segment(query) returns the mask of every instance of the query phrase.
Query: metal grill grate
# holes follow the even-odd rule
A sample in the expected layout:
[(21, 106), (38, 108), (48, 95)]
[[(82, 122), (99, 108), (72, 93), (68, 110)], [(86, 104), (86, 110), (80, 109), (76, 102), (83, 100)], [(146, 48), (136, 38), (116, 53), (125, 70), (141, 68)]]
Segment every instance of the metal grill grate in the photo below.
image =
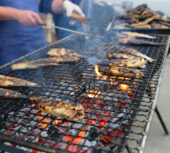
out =
[[(79, 152), (83, 153), (98, 152), (121, 152), (124, 148), (133, 124), (135, 117), (141, 110), (139, 107), (146, 91), (150, 80), (156, 71), (164, 60), (164, 56), (166, 52), (165, 46), (136, 46), (135, 48), (139, 50), (143, 53), (155, 59), (155, 62), (147, 64), (146, 68), (142, 70), (145, 76), (141, 79), (121, 79), (116, 77), (111, 82), (109, 76), (107, 80), (97, 79), (94, 70), (94, 66), (89, 64), (86, 58), (75, 64), (62, 64), (56, 67), (45, 67), (32, 70), (26, 70), (10, 71), (10, 64), (0, 69), (1, 74), (12, 76), (36, 82), (42, 87), (34, 88), (11, 88), (21, 92), (26, 95), (35, 96), (58, 101), (64, 101), (72, 103), (81, 103), (85, 108), (86, 115), (83, 122), (71, 122), (45, 114), (38, 110), (30, 101), (21, 99), (15, 100), (7, 99), (2, 99), (0, 105), (0, 139), (5, 142), (6, 145), (16, 147), (22, 150), (31, 151), (33, 149), (46, 152)], [(62, 47), (72, 49), (80, 53), (86, 57), (93, 57), (97, 56), (99, 58), (113, 46), (111, 42), (112, 38), (110, 33), (108, 37), (99, 37), (87, 40), (82, 37), (73, 36), (57, 43), (37, 51), (32, 54), (14, 62), (18, 62), (47, 57), (46, 53), (50, 48), (57, 47)], [(168, 41), (168, 36), (161, 35), (157, 35), (155, 42), (161, 42), (167, 45)], [(120, 88), (121, 84), (129, 86), (129, 92), (125, 91)]]

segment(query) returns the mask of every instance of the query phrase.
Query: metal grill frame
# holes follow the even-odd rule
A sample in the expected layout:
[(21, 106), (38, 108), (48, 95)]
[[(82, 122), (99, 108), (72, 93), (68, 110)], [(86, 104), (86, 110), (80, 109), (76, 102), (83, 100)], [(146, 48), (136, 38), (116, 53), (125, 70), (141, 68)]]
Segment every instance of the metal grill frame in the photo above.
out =
[[(7, 64), (0, 68), (5, 68), (9, 66), (13, 63), (19, 62), (21, 60), (25, 58), (30, 55), (32, 55), (42, 50), (43, 49), (40, 49), (30, 54), (23, 57), (21, 57), (21, 58), (16, 60), (11, 63)], [(68, 40), (74, 38), (72, 37), (77, 37), (75, 36), (71, 36), (69, 37), (64, 39), (58, 42), (57, 43), (61, 43), (60, 42)], [(144, 143), (146, 138), (143, 138), (142, 141), (142, 145)], [(56, 46), (56, 45), (57, 44), (55, 43), (51, 45), (50, 44), (50, 49), (53, 45)], [(166, 49), (166, 53), (168, 49), (167, 49), (169, 46), (167, 44)], [(9, 141), (7, 137), (6, 140), (7, 141), (11, 142), (10, 141), (10, 139)], [(154, 100), (154, 103), (156, 103), (156, 100)], [(149, 123), (148, 121), (147, 125), (147, 127)], [(51, 151), (53, 150), (49, 150), (47, 151)], [(150, 116), (152, 116), (151, 114)], [(169, 43), (169, 40), (168, 41)], [(46, 50), (46, 47), (45, 48)], [(164, 61), (165, 63), (165, 60)], [(160, 80), (159, 81), (160, 83)], [(151, 111), (152, 113), (152, 110)], [(28, 145), (29, 147), (29, 144)]]
[[(138, 120), (138, 113), (132, 126), (133, 127), (136, 129), (134, 131), (132, 130), (127, 139), (127, 143), (129, 146), (129, 148), (132, 152), (137, 153), (142, 153), (146, 150), (144, 150), (148, 135), (152, 119), (155, 109), (159, 93), (162, 78), (163, 72), (164, 74), (164, 69), (166, 62), (166, 58), (169, 50), (170, 44), (170, 36), (169, 36), (167, 45), (165, 49), (165, 53), (163, 57), (163, 62), (159, 68), (158, 68), (157, 72), (152, 78), (149, 83), (149, 86), (152, 88), (148, 90), (144, 96), (144, 98), (149, 99), (147, 100), (142, 100), (141, 105), (139, 109), (146, 111), (147, 109), (147, 113), (145, 114), (143, 114), (143, 118), (142, 120)], [(143, 110), (142, 106), (142, 104), (145, 108)], [(141, 122), (141, 125), (139, 125), (139, 122)], [(141, 128), (143, 128), (143, 131), (141, 131)], [(138, 132), (135, 131), (139, 130), (138, 131)], [(150, 103), (149, 105), (147, 104)], [(135, 137), (136, 135), (136, 139)], [(140, 111), (139, 112), (140, 114)]]

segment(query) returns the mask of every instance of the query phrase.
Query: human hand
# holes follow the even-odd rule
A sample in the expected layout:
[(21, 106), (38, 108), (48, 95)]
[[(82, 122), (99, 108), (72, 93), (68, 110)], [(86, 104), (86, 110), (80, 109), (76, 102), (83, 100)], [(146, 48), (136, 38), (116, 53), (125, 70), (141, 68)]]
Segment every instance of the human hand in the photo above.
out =
[(16, 20), (20, 23), (26, 26), (32, 26), (32, 25), (36, 26), (38, 24), (44, 24), (44, 22), (43, 22), (38, 14), (32, 11), (28, 10), (18, 10), (16, 14)]
[(79, 6), (74, 4), (71, 2), (67, 0), (65, 0), (63, 3), (63, 7), (66, 12), (66, 16), (69, 17), (71, 17), (73, 13), (73, 12), (77, 13), (82, 16), (85, 17), (84, 13), (82, 11)]

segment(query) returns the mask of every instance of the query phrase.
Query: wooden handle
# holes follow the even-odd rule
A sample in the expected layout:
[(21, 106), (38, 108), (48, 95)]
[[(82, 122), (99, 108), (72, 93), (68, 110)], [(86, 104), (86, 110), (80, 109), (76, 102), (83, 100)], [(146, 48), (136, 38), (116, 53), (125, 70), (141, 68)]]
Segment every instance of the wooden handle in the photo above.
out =
[(87, 20), (86, 17), (84, 17), (78, 14), (74, 13), (72, 14), (72, 18), (82, 23), (89, 24), (91, 24), (90, 21)]
[(86, 18), (78, 14), (74, 13), (72, 13), (72, 18), (79, 20), (85, 20)]

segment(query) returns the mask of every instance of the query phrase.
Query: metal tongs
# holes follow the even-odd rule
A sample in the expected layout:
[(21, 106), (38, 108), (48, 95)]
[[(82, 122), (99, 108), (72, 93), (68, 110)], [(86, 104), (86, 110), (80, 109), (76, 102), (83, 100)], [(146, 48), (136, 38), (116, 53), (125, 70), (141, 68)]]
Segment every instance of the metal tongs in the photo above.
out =
[[(50, 28), (53, 28), (61, 30), (66, 31), (73, 33), (82, 35), (87, 36), (90, 34), (82, 32), (81, 32), (74, 30), (66, 28), (60, 27), (61, 26), (57, 26), (50, 24), (49, 24), (43, 23), (45, 24), (41, 24)], [(72, 17), (73, 19), (81, 23), (87, 24), (91, 24), (91, 22), (90, 21), (85, 18), (87, 17), (84, 17), (78, 14), (74, 13), (73, 12)]]

